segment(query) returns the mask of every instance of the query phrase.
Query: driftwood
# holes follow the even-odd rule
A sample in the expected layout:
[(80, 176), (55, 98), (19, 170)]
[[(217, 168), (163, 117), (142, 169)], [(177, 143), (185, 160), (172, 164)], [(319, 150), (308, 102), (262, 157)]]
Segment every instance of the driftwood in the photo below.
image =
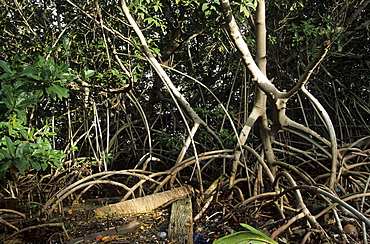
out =
[(189, 186), (186, 185), (179, 188), (175, 188), (170, 190), (142, 197), (121, 202), (113, 204), (98, 208), (94, 210), (95, 214), (102, 216), (109, 214), (132, 214), (145, 212), (152, 211), (160, 207), (168, 204), (177, 200), (185, 198), (192, 195), (193, 189)]
[(94, 233), (86, 236), (73, 239), (68, 242), (70, 244), (81, 243), (90, 242), (96, 240), (97, 237), (102, 236), (114, 236), (123, 235), (129, 233), (136, 232), (140, 226), (141, 224), (139, 221), (135, 220), (126, 225), (120, 226), (104, 231)]
[(180, 244), (193, 244), (193, 228), (192, 207), (191, 198), (182, 199), (177, 201), (172, 204), (172, 208), (169, 227), (169, 239), (174, 241)]

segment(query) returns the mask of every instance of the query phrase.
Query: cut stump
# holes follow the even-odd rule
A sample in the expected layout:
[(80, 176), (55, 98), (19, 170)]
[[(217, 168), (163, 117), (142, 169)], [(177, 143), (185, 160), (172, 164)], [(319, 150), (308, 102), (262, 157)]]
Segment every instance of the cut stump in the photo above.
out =
[(174, 243), (185, 244), (193, 244), (193, 226), (192, 207), (191, 198), (187, 198), (176, 201), (172, 205), (172, 207), (168, 235), (170, 240), (176, 241)]

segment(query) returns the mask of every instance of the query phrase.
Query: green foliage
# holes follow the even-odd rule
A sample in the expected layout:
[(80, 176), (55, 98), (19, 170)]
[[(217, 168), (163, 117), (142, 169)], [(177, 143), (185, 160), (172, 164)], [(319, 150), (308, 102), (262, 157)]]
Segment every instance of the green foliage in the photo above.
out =
[(181, 150), (182, 144), (183, 146), (183, 142), (181, 139), (181, 135), (178, 135), (170, 134), (164, 131), (159, 131), (161, 132), (154, 132), (153, 134), (160, 144), (161, 144), (163, 150), (164, 149), (166, 151), (163, 153), (167, 155), (165, 156), (174, 156), (178, 155)]
[(28, 124), (30, 109), (46, 99), (51, 99), (55, 100), (68, 97), (68, 90), (65, 86), (68, 81), (74, 79), (74, 75), (71, 74), (67, 65), (63, 64), (58, 65), (53, 58), (46, 59), (39, 56), (32, 65), (22, 64), (22, 59), (15, 57), (10, 65), (7, 61), (0, 60), (0, 77), (1, 83), (0, 100), (0, 177), (3, 181), (6, 178), (13, 178), (19, 172), (24, 175), (28, 169), (32, 168), (38, 171), (47, 169), (50, 165), (61, 167), (59, 162), (63, 155), (61, 151), (53, 149), (49, 141), (51, 136), (55, 136), (57, 133), (52, 132), (47, 120), (41, 121), (43, 127), (36, 131), (35, 127), (26, 126)]
[(221, 129), (218, 134), (223, 142), (225, 148), (233, 148), (233, 147), (236, 143), (237, 142), (237, 138), (233, 130), (232, 129), (224, 128), (225, 129)]
[(274, 45), (277, 44), (277, 38), (276, 37), (269, 34), (268, 33), (267, 39), (268, 37), (269, 42)]
[(297, 2), (293, 2), (290, 7), (290, 11), (293, 11), (298, 9), (299, 8), (303, 8), (304, 6), (303, 2), (301, 1), (295, 1)]
[(272, 239), (254, 228), (253, 227), (243, 223), (239, 224), (249, 230), (247, 231), (242, 231), (230, 234), (219, 239), (214, 242), (214, 244), (267, 244), (277, 244), (277, 242)]
[[(21, 54), (28, 58), (11, 62), (0, 61), (1, 91), (0, 120), (10, 124), (10, 116), (16, 116), (16, 123), (26, 127), (21, 133), (28, 132), (29, 112), (36, 105), (44, 108), (35, 107), (34, 113), (38, 115), (38, 131), (46, 122), (39, 121), (50, 108), (68, 94), (65, 84), (76, 77), (69, 69), (78, 70), (78, 81), (85, 81), (90, 85), (88, 97), (82, 90), (73, 90), (68, 107), (59, 102), (61, 114), (73, 111), (72, 119), (77, 118), (70, 128), (64, 116), (55, 119), (58, 128), (74, 130), (76, 139), (88, 135), (94, 137), (94, 133), (77, 128), (98, 116), (102, 132), (102, 138), (109, 138), (106, 133), (114, 133), (113, 128), (119, 128), (121, 124), (142, 119), (135, 106), (121, 93), (111, 94), (99, 91), (116, 90), (132, 81), (132, 92), (146, 114), (153, 131), (164, 132), (152, 135), (154, 152), (159, 148), (162, 156), (172, 159), (178, 155), (188, 134), (177, 108), (161, 98), (171, 99), (169, 94), (158, 81), (143, 52), (137, 37), (115, 1), (75, 1), (77, 8), (64, 1), (57, 1), (53, 4), (40, 5), (26, 1), (19, 5), (32, 31), (19, 14), (18, 7), (11, 1), (0, 7), (4, 17), (0, 22), (3, 31), (0, 35), (0, 58), (8, 61)], [(223, 104), (231, 103), (227, 110), (239, 113), (233, 119), (239, 132), (255, 98), (255, 85), (239, 63), (240, 56), (235, 50), (225, 30), (225, 24), (220, 9), (220, 0), (178, 0), (172, 1), (150, 0), (125, 1), (158, 61), (168, 54), (171, 58), (168, 65), (195, 78), (211, 89)], [(274, 84), (280, 89), (290, 89), (324, 39), (331, 39), (334, 44), (330, 51), (359, 54), (368, 46), (366, 27), (358, 31), (368, 14), (367, 8), (347, 27), (343, 18), (354, 14), (359, 3), (347, 6), (343, 3), (333, 4), (303, 0), (283, 0), (279, 1), (266, 1), (266, 26), (268, 37), (267, 53), (269, 78), (276, 77)], [(237, 138), (228, 121), (224, 119), (225, 113), (214, 106), (217, 102), (189, 79), (167, 68), (167, 73), (179, 90), (220, 138), (225, 148), (235, 148)], [(326, 58), (324, 64), (327, 70), (343, 84), (340, 89), (351, 86), (355, 92), (366, 98), (368, 81), (364, 79), (356, 79), (357, 83), (353, 82), (354, 77), (369, 77), (365, 60), (347, 60), (336, 54)], [(233, 12), (253, 55), (255, 54), (255, 22), (253, 18), (257, 1), (253, 0), (231, 0)], [(111, 150), (114, 158), (130, 156), (130, 162), (138, 160), (147, 149), (146, 133), (139, 133), (135, 136), (122, 132), (117, 136), (118, 146)], [(218, 148), (217, 142), (207, 131), (200, 129), (195, 136), (197, 150), (201, 152)], [(325, 88), (325, 95), (330, 95), (330, 100), (323, 96), (329, 107), (336, 108), (334, 83), (324, 82), (314, 88), (314, 83), (309, 87), (316, 93)], [(81, 156), (91, 157), (93, 150), (79, 139), (71, 149), (80, 151)], [(83, 103), (88, 99), (93, 99), (97, 106), (97, 114), (91, 110), (83, 111)], [(58, 148), (64, 148), (69, 141), (66, 135), (62, 134), (55, 140)], [(301, 123), (303, 116), (295, 110), (289, 110), (291, 118)], [(354, 121), (368, 122), (366, 113), (358, 117), (352, 116)], [(317, 72), (317, 79), (329, 81), (322, 69)], [(342, 105), (357, 108), (367, 106), (345, 101)], [(346, 38), (332, 39), (346, 29), (352, 32), (345, 33)], [(6, 134), (17, 148), (16, 137)], [(298, 102), (291, 100), (291, 108), (301, 106)], [(5, 135), (1, 135), (3, 147), (7, 147)], [(40, 23), (37, 12), (41, 12), (44, 18)], [(346, 72), (340, 75), (341, 69), (336, 68), (346, 66)], [(5, 81), (6, 76), (16, 78)], [(113, 117), (117, 126), (112, 126)], [(6, 128), (15, 129), (9, 124)], [(113, 129), (104, 131), (104, 127)]]
[(206, 17), (207, 18), (208, 18), (214, 14), (218, 14), (219, 10), (220, 3), (219, 0), (215, 0), (210, 3), (207, 2), (202, 4), (201, 8), (204, 13)]
[(161, 19), (158, 15), (154, 14), (153, 14), (152, 10), (154, 10), (154, 13), (161, 13), (162, 11), (163, 6), (160, 0), (146, 0), (144, 4), (142, 0), (136, 0), (130, 2), (130, 8), (132, 9), (133, 13), (135, 13), (146, 23), (150, 25), (161, 28), (162, 31), (164, 31), (166, 27), (163, 19)]
[(315, 36), (317, 32), (317, 28), (312, 24), (312, 19), (310, 19), (306, 21), (300, 21), (302, 22), (298, 25), (297, 25), (294, 23), (291, 24), (291, 28), (288, 29), (288, 31), (290, 31), (293, 33), (292, 38), (292, 45), (293, 47), (300, 44), (310, 40)]
[[(202, 116), (207, 118), (207, 121), (211, 123), (215, 123), (217, 121), (221, 121), (223, 120), (225, 116), (225, 112), (222, 108), (221, 106), (217, 106), (212, 109), (208, 109), (199, 107), (194, 109), (197, 113), (202, 115)], [(237, 138), (232, 128), (231, 128), (227, 125), (222, 128), (218, 130), (217, 134), (221, 140), (225, 148), (233, 148), (237, 142)], [(211, 135), (206, 131), (201, 131), (200, 133), (199, 131), (200, 140), (204, 142), (210, 141), (214, 140), (212, 135)], [(235, 111), (230, 110), (228, 112), (232, 119), (235, 121)], [(228, 123), (228, 120), (225, 122)]]
[(256, 10), (256, 9), (258, 2), (257, 0), (250, 1), (248, 0), (243, 0), (239, 3), (237, 2), (233, 3), (239, 5), (239, 9), (240, 13), (241, 13), (247, 18), (249, 18), (251, 14), (250, 8), (251, 9)]

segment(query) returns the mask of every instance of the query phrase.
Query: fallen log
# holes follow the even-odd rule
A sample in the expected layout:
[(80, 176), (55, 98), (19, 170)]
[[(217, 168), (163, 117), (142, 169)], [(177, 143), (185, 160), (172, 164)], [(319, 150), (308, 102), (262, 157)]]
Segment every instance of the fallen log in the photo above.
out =
[(177, 200), (185, 198), (192, 195), (193, 191), (192, 187), (185, 184), (184, 186), (166, 191), (146, 196), (117, 203), (101, 207), (94, 210), (95, 214), (102, 216), (114, 214), (132, 214), (141, 213), (145, 212), (152, 211), (160, 207), (168, 204)]

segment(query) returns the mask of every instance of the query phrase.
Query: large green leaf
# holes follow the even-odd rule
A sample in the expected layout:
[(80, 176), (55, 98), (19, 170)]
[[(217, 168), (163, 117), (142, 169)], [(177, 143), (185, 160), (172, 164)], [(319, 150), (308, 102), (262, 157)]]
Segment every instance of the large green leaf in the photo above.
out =
[(42, 167), (42, 166), (39, 162), (33, 161), (31, 161), (31, 166), (38, 171), (40, 171)]
[(27, 66), (26, 66), (22, 72), (21, 76), (26, 76), (33, 79), (38, 80), (43, 80), (43, 78), (39, 76), (39, 71), (34, 67), (29, 65)]
[(10, 67), (7, 62), (6, 62), (2, 60), (0, 60), (0, 67), (7, 73), (12, 73), (12, 71)]
[(5, 136), (6, 144), (8, 148), (9, 152), (12, 157), (15, 157), (15, 147), (13, 141), (7, 136)]
[(2, 160), (0, 164), (0, 172), (4, 172), (8, 170), (11, 166), (12, 165), (12, 161), (10, 160)]
[(29, 168), (29, 164), (26, 160), (22, 159), (23, 160), (17, 160), (13, 161), (14, 166), (17, 168), (22, 175), (25, 175), (25, 171)]
[(88, 70), (84, 71), (84, 76), (85, 78), (89, 78), (95, 74), (95, 71), (93, 70)]
[(2, 88), (4, 95), (5, 93), (6, 98), (3, 98), (3, 102), (4, 102), (8, 109), (14, 109), (15, 105), (15, 100), (14, 96), (13, 87), (9, 85), (3, 84), (2, 83)]
[(68, 96), (68, 89), (55, 84), (51, 84), (53, 85), (49, 87), (49, 91), (53, 92), (58, 95), (59, 100), (60, 99), (63, 98), (67, 98)]
[(16, 107), (19, 108), (32, 107), (34, 103), (35, 105), (36, 99), (36, 97), (34, 96), (30, 96), (30, 94), (25, 92), (22, 92), (18, 97), (16, 100)]
[(246, 224), (241, 223), (243, 224), (240, 225), (249, 230), (247, 231), (242, 231), (230, 234), (219, 239), (214, 242), (214, 244), (278, 244), (278, 243), (269, 237), (252, 227)]
[(256, 238), (260, 237), (248, 231), (241, 231), (239, 232), (233, 233), (223, 237), (215, 241), (214, 244), (265, 244), (266, 242), (255, 239)]
[(267, 243), (273, 244), (277, 244), (277, 242), (272, 239), (259, 231), (253, 227), (249, 225), (242, 223), (240, 223), (241, 226), (247, 229), (251, 232), (260, 236), (261, 239), (259, 240), (263, 240)]

